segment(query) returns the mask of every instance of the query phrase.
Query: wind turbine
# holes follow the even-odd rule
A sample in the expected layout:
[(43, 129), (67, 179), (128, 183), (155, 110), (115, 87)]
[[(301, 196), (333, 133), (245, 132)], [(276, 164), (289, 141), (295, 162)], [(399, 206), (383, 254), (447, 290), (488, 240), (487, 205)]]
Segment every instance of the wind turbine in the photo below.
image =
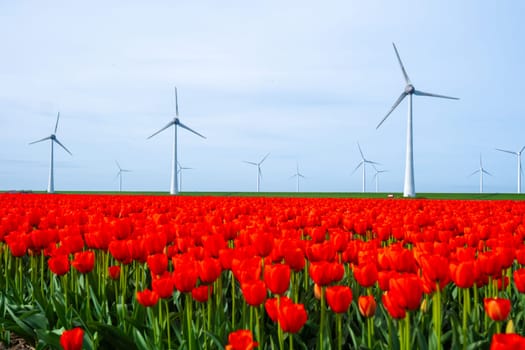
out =
[(119, 192), (122, 192), (122, 173), (125, 172), (131, 172), (131, 170), (129, 170), (121, 168), (120, 164), (115, 159), (115, 162), (119, 170), (115, 176), (119, 178)]
[(182, 190), (183, 174), (183, 170), (185, 170), (194, 169), (190, 167), (183, 167), (178, 161), (178, 173), (180, 173), (179, 182), (179, 188), (181, 192)]
[(523, 170), (522, 172), (521, 163), (521, 155), (524, 150), (525, 150), (525, 146), (523, 146), (520, 151), (516, 152), (502, 149), (496, 148), (496, 150), (507, 153), (513, 154), (517, 156), (518, 169), (517, 170), (518, 176), (517, 189), (517, 193), (520, 194), (521, 192), (521, 177)]
[(180, 127), (189, 131), (205, 139), (207, 138), (179, 121), (177, 88), (175, 86), (175, 98), (176, 116), (164, 127), (147, 138), (148, 139), (153, 137), (172, 126), (174, 126), (173, 150), (172, 163), (171, 179), (170, 188), (170, 194), (175, 195), (179, 192), (178, 188), (177, 173), (177, 127)]
[(362, 193), (366, 192), (366, 164), (375, 164), (379, 165), (380, 164), (366, 159), (364, 156), (360, 146), (359, 143), (357, 143), (361, 157), (362, 161), (356, 166), (357, 167), (353, 170), (352, 175), (356, 170), (357, 172), (358, 168), (362, 166)]
[(393, 46), (404, 77), (406, 85), (404, 90), (386, 115), (377, 126), (377, 130), (407, 95), (409, 99), (408, 108), (407, 134), (406, 145), (406, 160), (404, 186), (404, 197), (415, 197), (414, 171), (413, 152), (413, 138), (412, 115), (412, 95), (435, 97), (449, 99), (459, 100), (459, 98), (435, 94), (416, 90), (412, 84), (405, 70), (396, 47), (393, 42)]
[(271, 153), (267, 153), (262, 159), (260, 162), (242, 161), (245, 163), (256, 166), (257, 168), (257, 192), (261, 191), (260, 190), (260, 180), (262, 176), (261, 167), (261, 165), (266, 159), (270, 154)]
[(305, 178), (305, 176), (299, 172), (298, 163), (296, 165), (296, 173), (289, 178), (292, 178), (296, 177), (297, 179), (297, 183), (296, 192), (299, 192), (299, 179), (301, 178)]
[(379, 170), (374, 166), (376, 165), (372, 165), (375, 171), (374, 177), (375, 183), (375, 188), (376, 194), (378, 191), (378, 184), (379, 174), (382, 173), (388, 172), (388, 170)]
[(489, 172), (484, 169), (482, 163), (482, 158), (480, 153), (479, 165), (479, 169), (471, 173), (469, 176), (471, 176), (477, 173), (481, 174), (480, 175), (480, 188), (479, 193), (483, 193), (483, 174), (488, 174), (486, 175), (493, 176)]
[(54, 144), (55, 142), (60, 146), (68, 153), (71, 155), (73, 154), (58, 140), (56, 136), (59, 120), (60, 112), (58, 112), (54, 132), (49, 136), (36, 141), (29, 143), (33, 144), (47, 140), (50, 140), (51, 147), (50, 158), (50, 165), (49, 178), (47, 192), (50, 193), (54, 193)]

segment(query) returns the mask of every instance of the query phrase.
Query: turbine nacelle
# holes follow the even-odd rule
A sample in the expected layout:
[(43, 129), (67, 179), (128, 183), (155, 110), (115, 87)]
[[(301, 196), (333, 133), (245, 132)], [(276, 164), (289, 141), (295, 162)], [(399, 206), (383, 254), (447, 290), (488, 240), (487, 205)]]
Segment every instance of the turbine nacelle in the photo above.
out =
[(405, 90), (404, 90), (406, 94), (413, 94), (415, 91), (415, 89), (413, 85), (412, 84), (408, 84), (407, 86), (406, 84)]

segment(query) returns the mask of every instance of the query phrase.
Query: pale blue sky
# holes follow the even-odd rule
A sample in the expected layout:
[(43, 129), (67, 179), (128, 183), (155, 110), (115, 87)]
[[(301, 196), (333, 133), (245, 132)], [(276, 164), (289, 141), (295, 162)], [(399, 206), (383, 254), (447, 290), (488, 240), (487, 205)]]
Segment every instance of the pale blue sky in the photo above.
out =
[[(183, 166), (194, 168), (184, 173), (183, 191), (255, 191), (255, 169), (241, 161), (257, 161), (271, 151), (263, 166), (262, 191), (295, 191), (295, 181), (291, 179), (297, 161), (306, 179), (300, 184), (304, 191), (361, 191), (361, 172), (351, 173), (360, 160), (356, 142), (360, 142), (366, 157), (381, 165), (380, 191), (403, 191), (407, 102), (403, 102), (378, 131), (377, 126), (405, 86), (391, 43), (395, 42), (412, 83), (420, 90), (462, 98), (458, 101), (414, 97), (414, 148), (416, 192), (478, 192), (478, 176), (467, 177), (476, 169), (482, 152), (484, 167), (494, 175), (485, 179), (485, 192), (516, 192), (516, 157), (495, 151), (495, 147), (519, 151), (525, 144), (524, 104), (525, 56), (524, 1), (257, 1), (96, 1), (82, 3), (69, 1), (0, 1), (0, 190), (19, 189), (44, 190), (48, 184), (49, 144), (27, 144), (51, 134), (58, 110), (62, 114), (57, 137), (74, 153), (72, 157), (59, 148), (55, 153), (55, 190), (117, 190), (115, 159), (132, 172), (124, 176), (123, 187), (127, 190), (165, 191), (169, 190), (172, 132), (166, 131), (149, 141), (145, 138), (165, 125), (174, 115), (173, 86), (178, 85), (181, 121), (208, 137), (205, 141), (183, 130), (179, 131), (179, 158)], [(367, 181), (368, 190), (375, 190), (370, 168)]]

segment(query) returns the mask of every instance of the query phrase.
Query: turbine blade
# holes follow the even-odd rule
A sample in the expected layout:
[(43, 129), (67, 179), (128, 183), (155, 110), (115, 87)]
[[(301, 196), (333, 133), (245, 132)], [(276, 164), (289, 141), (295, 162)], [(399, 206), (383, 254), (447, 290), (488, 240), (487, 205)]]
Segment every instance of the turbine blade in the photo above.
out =
[(168, 124), (161, 129), (156, 132), (148, 137), (147, 139), (149, 139), (155, 136), (161, 132), (175, 124), (175, 121), (170, 121)]
[(175, 85), (175, 100), (176, 114), (177, 118), (179, 116), (178, 105), (178, 99), (177, 88)]
[(56, 138), (54, 140), (58, 145), (59, 145), (67, 152), (71, 155), (73, 154)]
[(507, 150), (496, 148), (496, 150), (507, 153), (517, 155), (517, 152), (512, 151), (508, 150)]
[(490, 176), (492, 176), (492, 174), (484, 169), (482, 169), (482, 172)]
[(177, 124), (179, 126), (199, 136), (205, 139), (206, 139), (206, 137), (192, 129), (185, 125), (179, 121)]
[(58, 125), (59, 121), (60, 112), (58, 112), (57, 117), (56, 123), (55, 125), (54, 134), (58, 133), (57, 132)]
[(413, 93), (418, 96), (422, 96), (435, 97), (448, 99), (459, 100), (459, 98), (442, 95), (431, 93), (425, 92), (418, 90), (414, 90), (414, 92)]
[(523, 146), (519, 153), (521, 153), (525, 150), (525, 146)]
[(259, 165), (262, 164), (265, 160), (270, 154), (271, 153), (267, 153), (259, 163), (258, 162)]
[(257, 166), (258, 164), (254, 162), (247, 161), (243, 161), (243, 162), (248, 164)]
[(39, 140), (31, 142), (28, 144), (33, 144), (44, 141), (52, 138), (50, 137), (52, 136), (48, 136), (48, 137), (43, 138)]
[(401, 102), (407, 95), (406, 91), (405, 93), (404, 91), (399, 97), (386, 115), (377, 126), (376, 128), (377, 130), (388, 117), (393, 111)]
[(352, 172), (351, 174), (355, 173), (359, 168), (360, 166), (364, 164), (364, 163), (365, 162), (361, 161)]
[(116, 159), (115, 162), (117, 166), (120, 171), (122, 170), (120, 165)]
[(357, 142), (358, 148), (362, 159), (364, 160), (365, 158), (364, 156), (361, 148), (359, 142)]
[(475, 171), (468, 175), (468, 177), (469, 177), (479, 172), (480, 170), (479, 169)]
[(411, 82), (407, 74), (397, 49), (394, 43), (392, 43), (397, 57), (399, 63), (404, 77), (405, 81), (407, 85), (411, 84)]
[(382, 164), (373, 161), (367, 160), (365, 160), (365, 163), (368, 163), (374, 165), (380, 165)]
[(262, 177), (262, 172), (260, 167), (258, 167), (258, 173), (260, 178), (262, 179), (263, 175)]

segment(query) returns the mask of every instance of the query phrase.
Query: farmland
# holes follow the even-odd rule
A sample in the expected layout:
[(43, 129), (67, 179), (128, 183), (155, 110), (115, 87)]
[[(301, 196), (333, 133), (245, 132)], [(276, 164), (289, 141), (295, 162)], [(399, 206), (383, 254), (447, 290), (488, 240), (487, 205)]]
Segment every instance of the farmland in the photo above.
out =
[(187, 193), (183, 196), (63, 194), (0, 194), (0, 217), (1, 301), (0, 310), (2, 342), (9, 343), (10, 334), (18, 334), (38, 348), (58, 348), (70, 331), (79, 330), (80, 346), (87, 349), (197, 349), (248, 348), (256, 343), (260, 349), (331, 349), (346, 348), (395, 349), (479, 349), (510, 341), (520, 344), (525, 326), (525, 201), (510, 200), (522, 197), (501, 195), (420, 195), (419, 199), (379, 198), (337, 198), (332, 194), (307, 194), (305, 199), (286, 194), (242, 195), (238, 193), (204, 194)]

